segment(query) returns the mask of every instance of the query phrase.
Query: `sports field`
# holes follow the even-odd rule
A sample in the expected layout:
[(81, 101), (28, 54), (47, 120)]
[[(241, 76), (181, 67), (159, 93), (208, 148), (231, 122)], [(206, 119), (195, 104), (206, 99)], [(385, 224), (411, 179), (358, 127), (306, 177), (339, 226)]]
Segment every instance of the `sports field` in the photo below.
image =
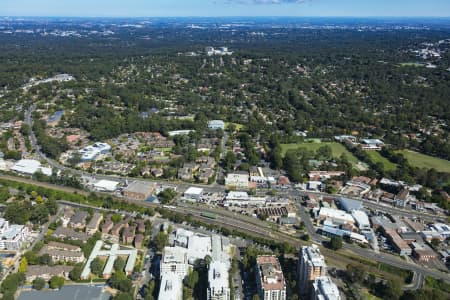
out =
[(372, 163), (376, 164), (376, 163), (380, 162), (382, 163), (384, 167), (384, 171), (392, 171), (396, 169), (397, 167), (397, 165), (391, 162), (386, 158), (381, 155), (378, 151), (366, 151), (367, 154)]
[(408, 160), (409, 164), (415, 167), (421, 168), (425, 168), (429, 169), (433, 168), (440, 172), (450, 173), (450, 161), (434, 157), (409, 150), (402, 150), (398, 152), (402, 154)]
[(331, 148), (333, 157), (339, 158), (344, 152), (350, 162), (354, 165), (356, 165), (358, 161), (356, 157), (345, 148), (342, 144), (335, 142), (315, 142), (311, 143), (307, 143), (289, 144), (281, 144), (282, 152), (283, 157), (287, 151), (293, 149), (297, 149), (304, 148), (311, 151), (317, 151), (321, 147), (327, 145)]

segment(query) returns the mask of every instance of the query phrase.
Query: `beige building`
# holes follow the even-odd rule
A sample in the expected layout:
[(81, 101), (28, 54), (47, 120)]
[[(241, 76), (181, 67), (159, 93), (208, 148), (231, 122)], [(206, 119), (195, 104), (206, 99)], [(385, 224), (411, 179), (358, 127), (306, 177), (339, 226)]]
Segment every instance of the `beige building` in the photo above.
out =
[(261, 300), (286, 300), (286, 285), (284, 276), (282, 271), (281, 266), (278, 260), (275, 256), (257, 256), (256, 268), (257, 266), (256, 279), (257, 287), (259, 296)]

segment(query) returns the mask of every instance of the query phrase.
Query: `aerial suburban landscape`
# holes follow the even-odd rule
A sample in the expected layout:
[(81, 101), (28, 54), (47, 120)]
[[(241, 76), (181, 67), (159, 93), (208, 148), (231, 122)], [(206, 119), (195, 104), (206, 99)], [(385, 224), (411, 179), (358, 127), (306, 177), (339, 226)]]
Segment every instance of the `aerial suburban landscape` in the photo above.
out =
[(303, 1), (265, 0), (191, 1), (156, 1), (151, 4), (131, 0), (129, 5), (113, 0), (108, 8), (86, 1), (63, 0), (66, 6), (53, 6), (51, 1), (6, 1), (0, 4), (0, 299), (37, 300), (152, 300), (234, 300), (379, 300), (450, 300), (450, 17), (450, 4), (443, 1), (343, 1)]

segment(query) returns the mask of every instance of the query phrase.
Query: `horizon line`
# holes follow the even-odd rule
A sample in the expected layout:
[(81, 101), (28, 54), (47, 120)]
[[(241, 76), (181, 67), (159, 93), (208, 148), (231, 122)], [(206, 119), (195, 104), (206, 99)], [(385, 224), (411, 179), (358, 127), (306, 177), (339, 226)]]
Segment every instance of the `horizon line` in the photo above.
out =
[(154, 18), (356, 18), (354, 19), (369, 18), (374, 19), (391, 18), (402, 19), (400, 18), (415, 19), (419, 18), (430, 19), (450, 19), (450, 15), (448, 16), (384, 16), (354, 16), (350, 15), (346, 16), (319, 16), (321, 15), (313, 16), (294, 16), (284, 15), (276, 16), (278, 15), (257, 16), (231, 15), (223, 16), (217, 15), (219, 16), (181, 16), (183, 15), (177, 16), (121, 16), (117, 15), (103, 16), (80, 16), (58, 15), (38, 15), (34, 16), (30, 15), (29, 16), (13, 15), (0, 15), (0, 18), (88, 18), (92, 19), (99, 18), (108, 18), (115, 19), (126, 18), (131, 19)]

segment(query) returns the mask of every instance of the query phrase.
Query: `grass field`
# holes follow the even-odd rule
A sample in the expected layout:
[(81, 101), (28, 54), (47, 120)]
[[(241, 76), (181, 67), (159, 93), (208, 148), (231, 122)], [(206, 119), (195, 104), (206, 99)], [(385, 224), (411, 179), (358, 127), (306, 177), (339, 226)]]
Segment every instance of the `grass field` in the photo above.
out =
[(422, 67), (425, 65), (421, 63), (412, 62), (408, 62), (406, 63), (400, 63), (399, 66), (402, 67)]
[(288, 144), (281, 144), (282, 152), (283, 157), (288, 150), (304, 148), (311, 151), (316, 151), (321, 147), (327, 145), (331, 147), (332, 151), (332, 155), (335, 157), (340, 157), (344, 152), (350, 162), (354, 165), (356, 165), (358, 161), (356, 157), (345, 148), (342, 144), (334, 142), (315, 142), (311, 143)]
[(379, 162), (381, 162), (384, 166), (384, 170), (387, 171), (392, 171), (396, 169), (397, 167), (397, 165), (391, 162), (386, 158), (381, 155), (378, 151), (368, 151), (366, 152), (370, 160), (375, 164)]
[(229, 129), (228, 128), (231, 124), (235, 124), (234, 125), (237, 131), (239, 131), (243, 129), (244, 125), (237, 123), (235, 123), (225, 122), (225, 129)]
[(434, 157), (409, 150), (402, 150), (398, 152), (402, 154), (408, 160), (409, 164), (415, 167), (421, 168), (425, 168), (429, 169), (433, 168), (440, 172), (450, 173), (450, 161)]

